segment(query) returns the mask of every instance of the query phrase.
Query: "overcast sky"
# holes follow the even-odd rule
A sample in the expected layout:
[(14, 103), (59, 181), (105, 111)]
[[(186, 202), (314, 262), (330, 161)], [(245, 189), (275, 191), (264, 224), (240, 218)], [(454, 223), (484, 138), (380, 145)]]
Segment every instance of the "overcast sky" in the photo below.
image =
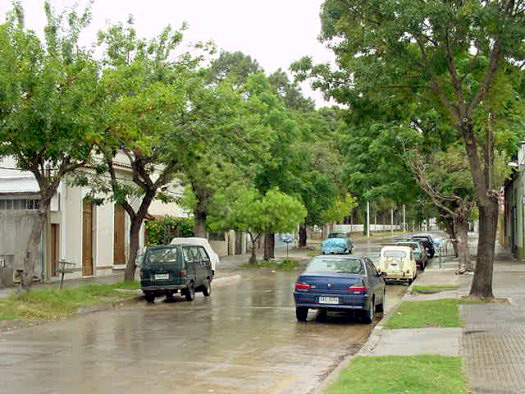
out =
[[(126, 20), (129, 14), (134, 15), (136, 28), (141, 35), (150, 37), (160, 32), (164, 26), (169, 24), (178, 29), (184, 20), (190, 24), (185, 36), (190, 42), (213, 40), (219, 48), (229, 51), (241, 51), (255, 58), (268, 74), (280, 68), (287, 70), (292, 62), (306, 55), (312, 56), (317, 62), (331, 61), (333, 55), (316, 39), (320, 31), (319, 10), (323, 0), (95, 0), (93, 7), (93, 22), (86, 39), (93, 42), (96, 32), (109, 24)], [(43, 11), (43, 0), (22, 0), (26, 15), (26, 25), (40, 32), (46, 20)], [(86, 4), (86, 0), (75, 1), (67, 0), (51, 0), (54, 6), (58, 11), (77, 3)], [(314, 98), (319, 105), (323, 104), (320, 94), (312, 93), (307, 84), (303, 84), (305, 93)], [(0, 11), (3, 17), (6, 9), (10, 7), (11, 0), (0, 0)]]

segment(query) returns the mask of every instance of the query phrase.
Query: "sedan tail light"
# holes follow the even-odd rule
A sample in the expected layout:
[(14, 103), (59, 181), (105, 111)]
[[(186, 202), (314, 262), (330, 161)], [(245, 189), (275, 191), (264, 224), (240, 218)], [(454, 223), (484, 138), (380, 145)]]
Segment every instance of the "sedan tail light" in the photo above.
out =
[(184, 270), (180, 270), (179, 273), (179, 277), (184, 278), (186, 277), (186, 271)]
[(353, 285), (347, 288), (347, 291), (356, 294), (363, 294), (367, 292), (368, 290), (364, 282), (362, 282)]
[(305, 283), (296, 283), (295, 286), (295, 290), (298, 291), (308, 291), (312, 288), (311, 287), (309, 284)]

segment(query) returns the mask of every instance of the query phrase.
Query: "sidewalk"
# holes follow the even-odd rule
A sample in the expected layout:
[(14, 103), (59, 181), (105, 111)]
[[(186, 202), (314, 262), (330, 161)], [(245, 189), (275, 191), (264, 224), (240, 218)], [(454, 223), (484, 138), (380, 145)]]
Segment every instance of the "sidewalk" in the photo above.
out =
[[(215, 285), (232, 280), (236, 280), (240, 278), (239, 271), (241, 265), (248, 263), (251, 254), (247, 254), (224, 256), (220, 258), (220, 263), (217, 267), (214, 279)], [(67, 273), (64, 279), (63, 288), (82, 286), (80, 285), (101, 284), (114, 284), (124, 280), (124, 270), (120, 270), (109, 275), (99, 276), (93, 276), (69, 279)], [(303, 249), (290, 248), (288, 252), (288, 257), (296, 260), (302, 262), (308, 261), (307, 250)], [(60, 280), (54, 277), (51, 281), (43, 283), (34, 283), (31, 289), (58, 288)], [(280, 247), (275, 249), (275, 257), (278, 259), (283, 259), (287, 257), (286, 247)], [(17, 287), (10, 287), (8, 288), (0, 288), (0, 299), (8, 297), (11, 293), (15, 291)], [(259, 251), (258, 258), (261, 258)], [(137, 270), (137, 280), (138, 278), (138, 268)]]
[[(83, 285), (102, 284), (107, 284), (109, 285), (124, 281), (124, 270), (119, 270), (109, 275), (93, 276), (68, 279), (67, 273), (64, 278), (63, 285), (64, 288), (78, 287)], [(234, 256), (226, 256), (220, 259), (221, 263), (218, 268), (215, 274), (214, 281), (216, 283), (221, 282), (232, 277), (236, 277), (238, 266), (248, 261), (249, 255), (238, 255)], [(31, 288), (34, 289), (59, 288), (60, 279), (54, 277), (51, 281), (43, 283), (34, 283)], [(0, 299), (8, 297), (12, 292), (16, 291), (16, 287), (9, 287), (7, 288), (0, 288)], [(139, 280), (138, 275), (138, 268), (136, 274), (136, 279)]]
[[(460, 304), (460, 316), (463, 324), (462, 328), (430, 328), (385, 330), (382, 326), (388, 316), (376, 326), (368, 342), (360, 351), (360, 356), (411, 355), (428, 355), (461, 356), (471, 392), (476, 393), (525, 393), (525, 292), (525, 263), (517, 262), (506, 252), (497, 248), (494, 269), (493, 291), (496, 298), (508, 298), (511, 303), (477, 304)], [(447, 291), (434, 294), (415, 295), (407, 292), (401, 301), (405, 302), (458, 298), (468, 295), (473, 275), (454, 275), (457, 268), (457, 261), (442, 262), (439, 268), (439, 260), (435, 259), (419, 277), (412, 286), (452, 285), (459, 286), (459, 290)]]

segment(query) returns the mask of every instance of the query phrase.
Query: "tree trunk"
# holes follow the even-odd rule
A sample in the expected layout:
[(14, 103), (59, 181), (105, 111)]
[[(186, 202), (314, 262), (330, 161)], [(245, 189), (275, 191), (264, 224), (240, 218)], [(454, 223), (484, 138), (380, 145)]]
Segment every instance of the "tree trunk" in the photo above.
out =
[(298, 246), (301, 247), (306, 247), (307, 241), (307, 229), (305, 224), (299, 227), (299, 239)]
[(484, 298), (493, 298), (492, 286), (493, 276), (493, 264), (495, 245), (497, 227), (498, 211), (498, 203), (496, 199), (488, 198), (488, 204), (483, 205), (479, 204), (479, 236), (475, 271), (469, 295), (473, 297)]
[(198, 210), (198, 208), (197, 207), (194, 211), (194, 233), (195, 237), (207, 238), (206, 237), (206, 219), (207, 215), (206, 211)]
[(269, 260), (275, 258), (275, 236), (274, 232), (269, 234), (265, 234), (264, 245), (264, 260), (268, 261)]
[(125, 274), (124, 279), (127, 281), (133, 281), (135, 278), (135, 274), (136, 266), (135, 261), (137, 256), (140, 243), (140, 230), (142, 225), (143, 219), (136, 216), (134, 220), (131, 222), (129, 236), (130, 234), (130, 245), (129, 250), (128, 263), (125, 270)]
[(132, 207), (127, 203), (123, 206), (127, 211), (131, 221), (129, 233), (130, 237), (130, 243), (128, 261), (125, 271), (125, 275), (124, 279), (127, 281), (133, 281), (135, 277), (136, 266), (135, 262), (140, 244), (140, 231), (147, 213), (157, 191), (153, 189), (147, 192), (143, 197), (141, 205), (136, 214), (132, 214)]
[(257, 248), (256, 244), (259, 237), (258, 236), (254, 238), (254, 236), (250, 233), (249, 233), (251, 244), (251, 255), (249, 261), (250, 264), (256, 264), (257, 260), (256, 253)]
[(443, 221), (445, 226), (445, 230), (449, 237), (452, 243), (453, 248), (455, 257), (457, 258), (458, 256), (458, 248), (456, 234), (454, 227), (454, 223), (452, 219), (451, 220), (448, 216), (443, 218)]
[(40, 207), (36, 216), (27, 245), (23, 263), (24, 263), (23, 270), (23, 274), (21, 280), (21, 285), (26, 291), (30, 288), (33, 282), (33, 278), (37, 261), (39, 259), (39, 255), (38, 251), (44, 226), (46, 222), (47, 211), (49, 206), (49, 201), (46, 203), (41, 203)]
[(206, 238), (206, 226), (208, 207), (209, 200), (211, 197), (211, 192), (207, 188), (202, 186), (199, 182), (192, 181), (191, 183), (193, 192), (197, 200), (196, 205), (193, 212), (195, 221), (194, 226), (194, 233), (195, 237)]
[(472, 271), (473, 267), (472, 266), (468, 245), (468, 221), (466, 217), (462, 215), (457, 215), (454, 219), (454, 223), (455, 231), (457, 238), (457, 247), (459, 258), (459, 272)]

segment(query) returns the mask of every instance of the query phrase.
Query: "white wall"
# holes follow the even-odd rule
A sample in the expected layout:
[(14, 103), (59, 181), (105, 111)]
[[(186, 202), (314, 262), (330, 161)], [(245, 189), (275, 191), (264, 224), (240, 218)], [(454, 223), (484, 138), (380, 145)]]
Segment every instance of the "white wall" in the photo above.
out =
[(95, 267), (102, 267), (113, 266), (114, 249), (114, 204), (109, 203), (96, 207), (95, 235), (94, 240), (95, 256), (94, 263)]
[(74, 276), (81, 276), (82, 260), (82, 214), (83, 210), (82, 203), (82, 190), (78, 187), (69, 187), (65, 186), (65, 192), (63, 209), (62, 213), (61, 238), (60, 246), (61, 250), (61, 257), (75, 264), (75, 267), (80, 269), (80, 274)]

